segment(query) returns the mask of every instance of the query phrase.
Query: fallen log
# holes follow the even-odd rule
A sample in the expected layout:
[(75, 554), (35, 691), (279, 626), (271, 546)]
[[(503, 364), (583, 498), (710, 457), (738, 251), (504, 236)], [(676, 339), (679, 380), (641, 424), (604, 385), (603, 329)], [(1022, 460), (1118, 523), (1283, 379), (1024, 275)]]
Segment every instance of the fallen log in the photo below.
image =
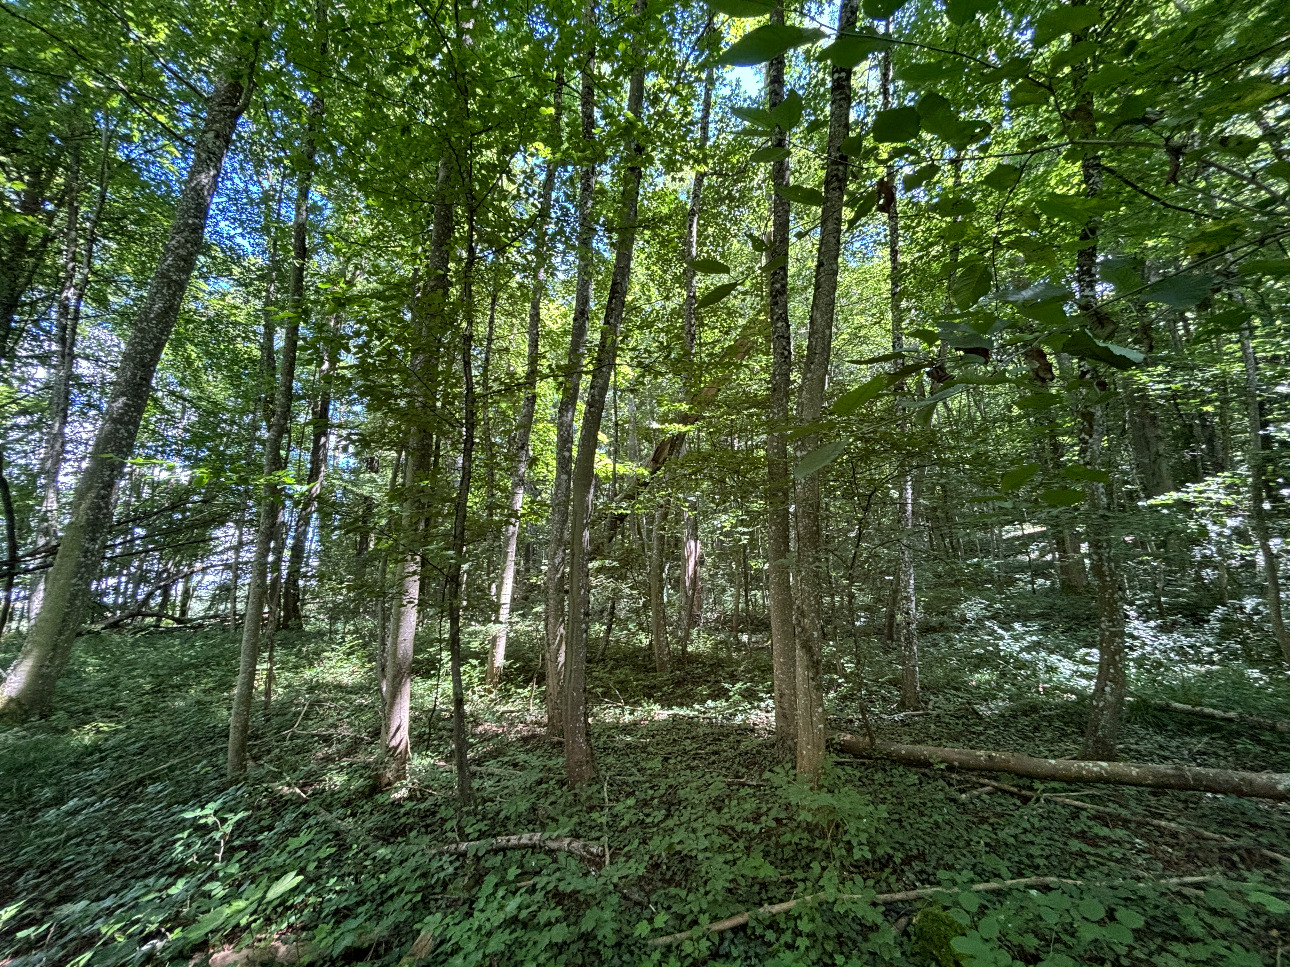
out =
[(520, 834), (496, 837), (483, 840), (451, 843), (441, 848), (438, 852), (453, 855), (463, 855), (510, 849), (543, 849), (548, 851), (569, 853), (589, 862), (602, 863), (606, 860), (603, 846), (563, 836), (538, 832)]
[[(775, 904), (769, 904), (702, 926), (657, 938), (651, 941), (652, 946), (666, 946), (705, 935), (723, 932), (747, 924), (753, 915), (774, 915), (790, 911), (799, 905), (822, 899), (837, 900), (867, 900), (876, 905), (884, 905), (934, 897), (943, 894), (956, 894), (964, 891), (989, 892), (1013, 888), (1028, 888), (1040, 886), (1086, 885), (1094, 881), (1045, 876), (1031, 877), (980, 883), (963, 888), (955, 887), (929, 887), (884, 894), (840, 894), (832, 896), (822, 893), (809, 895)], [(1189, 884), (1214, 881), (1222, 878), (1215, 875), (1205, 875), (1174, 878), (1144, 882), (1158, 886), (1184, 887)], [(1104, 885), (1139, 881), (1095, 881)]]
[[(1032, 801), (1048, 801), (1092, 812), (1110, 815), (1125, 823), (1147, 825), (1210, 841), (1239, 846), (1243, 845), (1237, 840), (1222, 834), (1165, 820), (1129, 813), (1102, 805), (1091, 803), (1065, 796), (1028, 789), (992, 780), (984, 779), (984, 788), (973, 793), (995, 789)], [(1290, 857), (1262, 847), (1252, 847), (1265, 857), (1290, 865)]]
[(1208, 707), (1189, 705), (1172, 701), (1138, 698), (1137, 701), (1143, 701), (1153, 706), (1183, 714), (1239, 723), (1281, 732), (1290, 733), (1290, 721), (1267, 718)]
[(837, 746), (849, 754), (864, 758), (881, 758), (919, 766), (947, 765), (973, 771), (1000, 772), (1051, 781), (1113, 784), (1196, 791), (1290, 802), (1290, 774), (1256, 773), (1189, 766), (1038, 758), (1016, 753), (899, 744), (880, 740), (872, 743), (867, 737), (843, 735), (837, 738)]

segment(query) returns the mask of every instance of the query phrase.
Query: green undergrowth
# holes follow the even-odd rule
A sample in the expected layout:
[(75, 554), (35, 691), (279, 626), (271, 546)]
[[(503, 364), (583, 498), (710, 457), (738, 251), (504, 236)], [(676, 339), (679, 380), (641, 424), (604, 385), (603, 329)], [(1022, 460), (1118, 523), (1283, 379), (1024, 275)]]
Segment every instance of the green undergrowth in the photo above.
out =
[[(688, 666), (664, 677), (653, 674), (644, 644), (626, 631), (591, 668), (593, 740), (600, 776), (581, 796), (565, 788), (560, 750), (542, 731), (534, 626), (517, 627), (507, 685), (486, 697), (478, 681), (479, 652), (468, 652), (475, 806), (458, 806), (450, 762), (447, 681), (437, 641), (423, 642), (416, 669), (413, 767), (405, 785), (382, 791), (374, 782), (379, 703), (366, 639), (295, 632), (279, 638), (278, 692), (267, 714), (256, 713), (251, 779), (230, 789), (222, 777), (228, 705), (238, 643), (226, 632), (169, 631), (84, 638), (53, 717), (0, 735), (0, 961), (13, 965), (187, 963), (218, 951), (293, 942), (312, 963), (862, 965), (1276, 964), (1290, 933), (1290, 869), (1259, 849), (1290, 851), (1290, 808), (1251, 800), (1111, 787), (1045, 787), (1132, 815), (1165, 819), (1232, 837), (1223, 844), (1049, 801), (986, 793), (972, 775), (835, 759), (820, 789), (804, 789), (780, 763), (771, 733), (766, 649), (700, 636)], [(924, 636), (926, 712), (897, 716), (892, 657), (875, 639), (846, 642), (830, 665), (830, 714), (835, 728), (906, 741), (1062, 755), (1077, 751), (1086, 709), (1079, 693), (1089, 648), (1076, 611), (1041, 640), (1031, 624), (983, 606)], [(1282, 735), (1143, 708), (1125, 721), (1124, 758), (1290, 772), (1290, 746)], [(1241, 665), (1176, 664), (1160, 679), (1145, 647), (1134, 669), (1136, 692), (1266, 714), (1287, 707), (1285, 676)], [(529, 832), (568, 835), (608, 854), (608, 863), (541, 849), (444, 853), (444, 844)], [(760, 907), (809, 896), (791, 910), (659, 948), (649, 941)], [(969, 885), (1036, 875), (1082, 882), (978, 892)], [(877, 904), (873, 895), (940, 886), (938, 896)]]

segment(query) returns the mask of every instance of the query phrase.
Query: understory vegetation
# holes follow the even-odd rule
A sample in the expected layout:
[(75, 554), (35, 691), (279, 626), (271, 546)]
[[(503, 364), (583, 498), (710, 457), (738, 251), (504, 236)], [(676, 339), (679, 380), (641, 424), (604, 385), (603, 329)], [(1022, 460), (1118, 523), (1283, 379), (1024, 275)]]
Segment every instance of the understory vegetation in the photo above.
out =
[[(412, 706), (418, 745), (406, 783), (383, 791), (375, 782), (379, 694), (366, 633), (285, 632), (278, 642), (278, 691), (267, 713), (257, 707), (252, 773), (231, 789), (223, 779), (229, 666), (238, 642), (224, 630), (94, 634), (80, 648), (59, 713), (3, 737), (3, 878), (15, 895), (2, 913), (10, 963), (187, 963), (194, 955), (251, 949), (338, 963), (1048, 964), (1271, 965), (1285, 953), (1290, 892), (1288, 852), (1290, 813), (1262, 801), (1192, 793), (1018, 782), (1041, 796), (1031, 800), (984, 785), (972, 774), (838, 758), (815, 790), (797, 783), (775, 753), (768, 650), (722, 634), (705, 638), (686, 669), (658, 678), (642, 635), (625, 630), (590, 667), (598, 781), (580, 795), (570, 791), (531, 684), (540, 667), (540, 629), (527, 621), (516, 626), (517, 664), (526, 670), (494, 696), (469, 683), (475, 807), (458, 805), (450, 762), (450, 699), (441, 650), (431, 638), (418, 656)], [(1058, 757), (1078, 752), (1094, 664), (1084, 601), (1020, 588), (960, 601), (954, 626), (925, 636), (925, 676), (932, 699), (921, 714), (898, 713), (899, 669), (876, 636), (841, 649), (828, 677), (830, 722), (894, 740), (1017, 749)], [(1138, 695), (1290, 718), (1290, 692), (1268, 664), (1250, 664), (1205, 615), (1166, 623), (1143, 619), (1132, 679)], [(1141, 705), (1128, 713), (1124, 755), (1137, 760), (1290, 771), (1286, 736)], [(530, 832), (572, 837), (598, 852), (590, 857), (539, 849), (444, 853), (444, 846)], [(787, 913), (755, 915), (747, 926), (658, 948), (650, 942), (770, 903), (815, 896)], [(970, 886), (1037, 875), (1080, 882), (975, 893)], [(936, 896), (875, 904), (873, 895), (944, 886)], [(464, 667), (482, 669), (479, 634)], [(1047, 794), (1111, 809), (1090, 813)]]

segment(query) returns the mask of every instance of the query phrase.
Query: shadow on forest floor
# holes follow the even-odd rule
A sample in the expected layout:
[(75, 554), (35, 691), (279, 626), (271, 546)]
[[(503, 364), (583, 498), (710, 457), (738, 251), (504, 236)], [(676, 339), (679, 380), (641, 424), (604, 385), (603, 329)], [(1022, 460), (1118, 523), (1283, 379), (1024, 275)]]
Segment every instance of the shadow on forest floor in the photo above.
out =
[[(766, 649), (700, 635), (688, 666), (662, 677), (651, 672), (643, 643), (620, 638), (591, 669), (593, 739), (600, 777), (580, 798), (565, 789), (560, 749), (541, 730), (542, 694), (535, 681), (536, 627), (516, 627), (509, 685), (486, 701), (469, 654), (475, 808), (458, 807), (450, 761), (447, 686), (434, 642), (422, 646), (414, 694), (416, 755), (407, 784), (382, 792), (373, 783), (379, 704), (365, 641), (301, 632), (280, 637), (277, 700), (255, 723), (253, 779), (230, 790), (222, 780), (227, 711), (238, 643), (226, 632), (167, 631), (86, 637), (61, 691), (58, 714), (0, 736), (0, 956), (13, 964), (186, 963), (196, 954), (294, 940), (317, 962), (473, 964), (636, 963), (1242, 964), (1276, 964), (1290, 927), (1285, 900), (1290, 870), (1257, 851), (1290, 844), (1290, 808), (1249, 799), (1115, 787), (1044, 787), (1124, 812), (1123, 819), (1054, 802), (984, 792), (978, 776), (837, 760), (820, 790), (802, 789), (779, 764), (771, 733)], [(1078, 602), (1047, 600), (1000, 615), (984, 606), (923, 637), (926, 712), (896, 716), (892, 658), (871, 638), (844, 643), (830, 662), (833, 727), (858, 732), (864, 706), (879, 738), (1060, 756), (1075, 753), (1082, 733), (1089, 652)], [(1285, 675), (1239, 662), (1203, 627), (1166, 630), (1146, 622), (1135, 625), (1138, 690), (1274, 716), (1290, 711)], [(1290, 772), (1290, 746), (1281, 735), (1154, 711), (1134, 706), (1124, 729), (1124, 758)], [(608, 852), (608, 864), (543, 850), (443, 853), (443, 844), (535, 831), (566, 834)], [(817, 894), (823, 898), (718, 934), (659, 948), (648, 940), (771, 903)], [(1050, 889), (963, 892), (965, 885), (1037, 874), (1083, 881)], [(940, 899), (874, 904), (864, 895), (939, 885), (951, 887)], [(1235, 838), (1234, 846), (1140, 824), (1133, 816), (1163, 819)], [(1184, 889), (1157, 882), (1186, 875), (1212, 878)]]

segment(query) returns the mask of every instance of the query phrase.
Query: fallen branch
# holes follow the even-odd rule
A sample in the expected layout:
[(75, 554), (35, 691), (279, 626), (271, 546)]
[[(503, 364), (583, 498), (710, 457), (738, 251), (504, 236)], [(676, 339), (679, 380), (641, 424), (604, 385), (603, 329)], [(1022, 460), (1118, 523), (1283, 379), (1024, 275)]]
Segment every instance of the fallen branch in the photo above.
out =
[[(1111, 815), (1128, 823), (1135, 823), (1165, 829), (1211, 841), (1243, 846), (1238, 840), (1225, 835), (1160, 819), (1126, 813), (1113, 808), (1060, 795), (1035, 791), (992, 780), (982, 779), (983, 787), (965, 795), (972, 795), (996, 789), (1031, 800), (1045, 800), (1094, 812)], [(1264, 856), (1290, 865), (1290, 857), (1263, 848), (1253, 847)]]
[(542, 849), (554, 852), (565, 852), (577, 856), (587, 862), (604, 863), (604, 850), (602, 846), (564, 836), (538, 832), (533, 832), (475, 841), (451, 843), (441, 848), (437, 852), (452, 855), (467, 855), (509, 849)]
[(1290, 774), (1257, 773), (1176, 765), (1171, 766), (1125, 762), (1088, 761), (1038, 758), (1016, 753), (911, 745), (879, 741), (872, 743), (865, 737), (844, 735), (838, 737), (837, 744), (844, 752), (861, 757), (888, 759), (912, 765), (927, 766), (948, 765), (968, 770), (1011, 773), (1049, 781), (1101, 783), (1197, 791), (1290, 802)]
[(1172, 701), (1140, 698), (1138, 700), (1160, 708), (1184, 714), (1250, 725), (1260, 728), (1290, 733), (1290, 721), (1267, 718), (1208, 707), (1188, 705)]
[[(1092, 881), (1046, 876), (1034, 876), (1023, 878), (980, 883), (966, 887), (927, 887), (892, 893), (871, 895), (861, 894), (814, 894), (775, 904), (765, 905), (704, 926), (657, 938), (650, 942), (655, 946), (666, 946), (704, 935), (722, 932), (747, 924), (753, 915), (774, 915), (790, 911), (799, 905), (822, 899), (835, 900), (865, 900), (876, 905), (884, 905), (934, 897), (938, 895), (959, 893), (965, 890), (976, 892), (989, 892), (1018, 887), (1027, 888), (1039, 886), (1086, 885), (1095, 882), (1099, 885), (1110, 885), (1116, 883), (1136, 883), (1140, 881)], [(1213, 875), (1174, 878), (1144, 882), (1151, 885), (1180, 887), (1189, 884), (1217, 880), (1223, 877)]]

